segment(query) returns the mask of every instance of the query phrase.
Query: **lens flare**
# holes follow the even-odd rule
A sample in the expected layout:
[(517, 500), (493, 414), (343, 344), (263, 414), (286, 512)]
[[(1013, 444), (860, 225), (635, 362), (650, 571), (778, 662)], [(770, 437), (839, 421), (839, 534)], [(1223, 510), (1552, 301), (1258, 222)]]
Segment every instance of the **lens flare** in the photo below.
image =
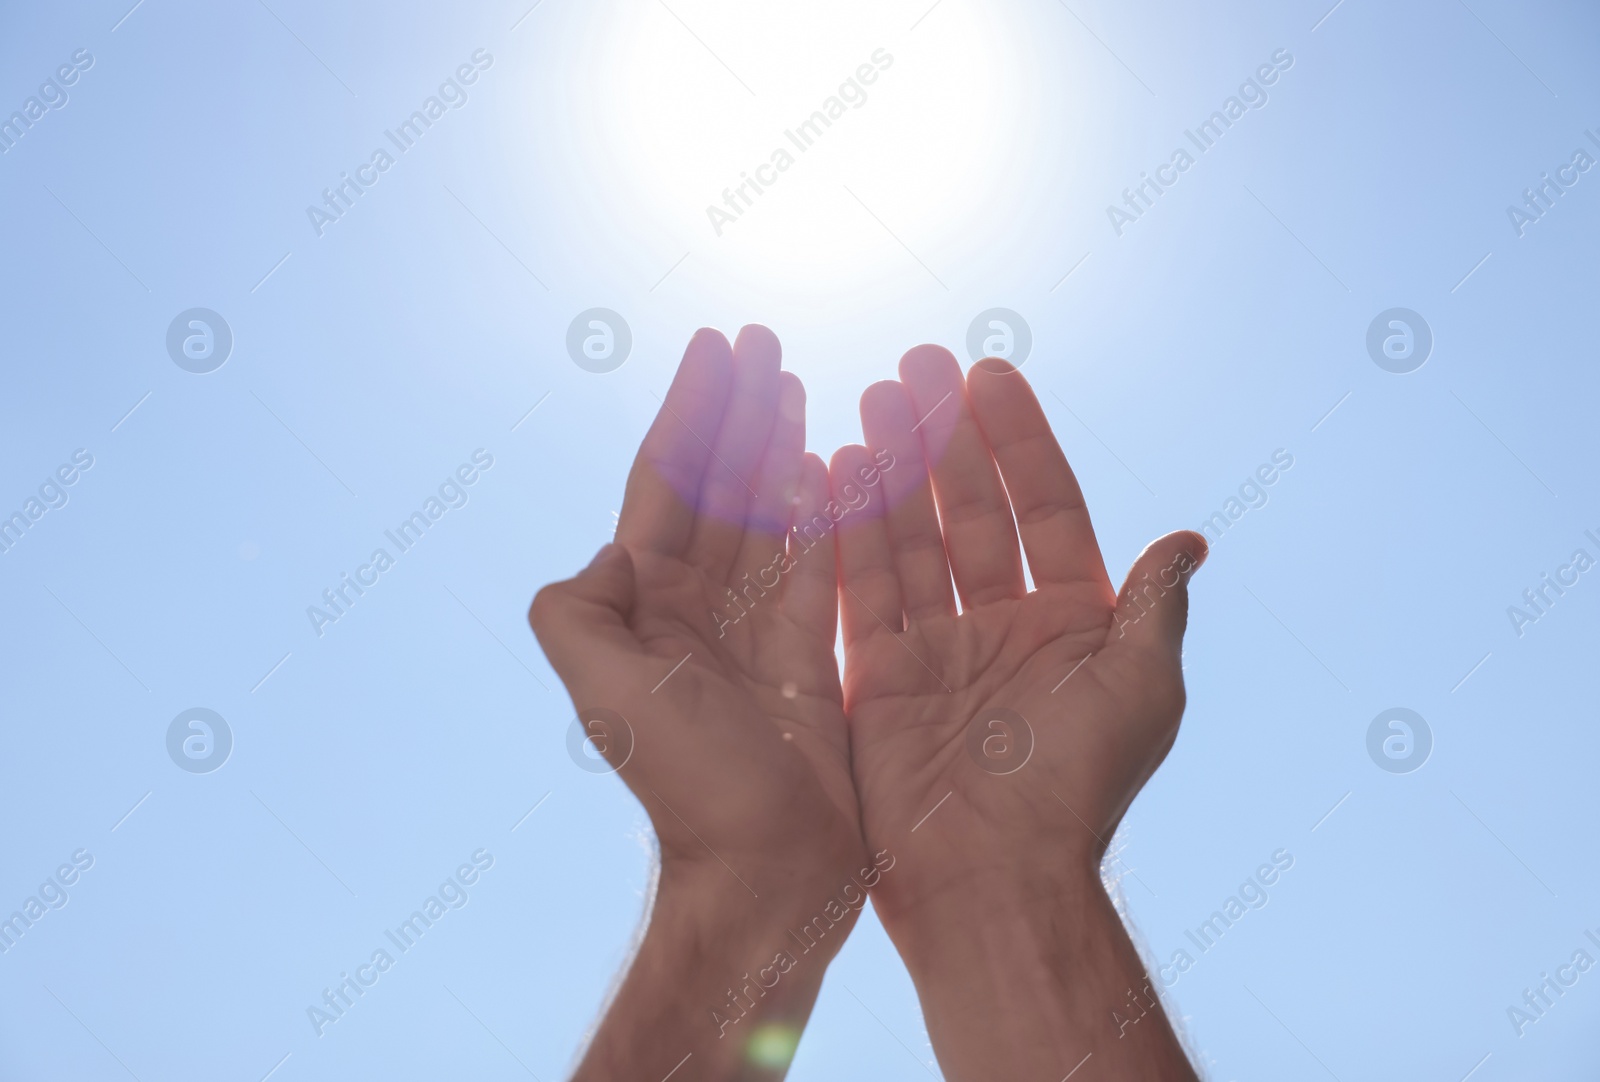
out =
[(751, 1038), (746, 1050), (747, 1059), (756, 1066), (771, 1070), (781, 1070), (787, 1067), (795, 1054), (800, 1037), (799, 1028), (782, 1023), (766, 1023), (757, 1028)]

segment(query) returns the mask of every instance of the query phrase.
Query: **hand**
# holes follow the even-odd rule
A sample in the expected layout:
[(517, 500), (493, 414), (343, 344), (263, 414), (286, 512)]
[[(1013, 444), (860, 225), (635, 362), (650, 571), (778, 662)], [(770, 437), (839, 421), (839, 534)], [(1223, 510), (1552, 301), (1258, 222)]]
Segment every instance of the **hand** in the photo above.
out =
[[(599, 724), (605, 754), (650, 815), (659, 843), (661, 867), (656, 908), (640, 956), (578, 1077), (661, 1076), (677, 1061), (679, 1042), (697, 1042), (696, 1077), (734, 1077), (710, 1071), (720, 1062), (731, 1071), (758, 1020), (744, 1021), (744, 999), (760, 1019), (782, 1019), (798, 1035), (823, 974), (865, 898), (806, 952), (786, 932), (838, 908), (841, 887), (869, 866), (861, 836), (834, 645), (837, 605), (834, 548), (790, 535), (791, 519), (816, 516), (828, 501), (827, 466), (804, 450), (804, 390), (795, 375), (780, 371), (780, 347), (770, 330), (749, 325), (732, 346), (716, 331), (697, 332), (630, 473), (615, 540), (576, 578), (541, 589), (529, 614), (537, 637), (585, 721), (599, 708), (621, 714), (634, 737), (629, 756), (624, 726)], [(763, 968), (762, 988), (732, 999), (726, 992)], [(788, 950), (793, 969), (772, 969), (776, 953)]]
[[(1108, 580), (1081, 491), (1026, 380), (1007, 363), (990, 359), (976, 364), (966, 382), (948, 351), (924, 345), (901, 359), (899, 380), (874, 384), (861, 398), (866, 447), (843, 447), (830, 464), (836, 489), (876, 450), (894, 455), (881, 498), (839, 528), (841, 600), (845, 651), (845, 692), (855, 775), (868, 845), (893, 847), (902, 857), (874, 891), (874, 906), (918, 981), (935, 1046), (950, 1077), (990, 1077), (999, 1061), (972, 1027), (1014, 1002), (987, 1040), (1012, 1031), (1021, 1045), (1004, 1073), (1059, 1078), (1086, 1049), (1126, 1052), (1113, 1013), (1145, 976), (1099, 884), (1099, 862), (1125, 810), (1174, 742), (1184, 703), (1180, 650), (1187, 612), (1187, 580), (1207, 553), (1203, 537), (1185, 530), (1159, 539), (1137, 561), (1119, 598)], [(1144, 1062), (1147, 1070), (1188, 1071), (1178, 1056)], [(1018, 532), (1037, 588), (1025, 585)], [(1074, 973), (1035, 973), (1041, 963)], [(1079, 1027), (1049, 1016), (1053, 1005)]]

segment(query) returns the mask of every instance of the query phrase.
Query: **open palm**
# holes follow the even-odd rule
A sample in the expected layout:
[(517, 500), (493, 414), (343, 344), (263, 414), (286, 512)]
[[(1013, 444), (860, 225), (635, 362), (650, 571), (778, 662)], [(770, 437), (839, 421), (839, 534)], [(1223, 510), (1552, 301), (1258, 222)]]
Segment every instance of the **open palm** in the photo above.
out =
[(703, 865), (760, 898), (831, 891), (861, 863), (862, 845), (835, 654), (836, 584), (833, 545), (803, 546), (789, 534), (792, 516), (817, 514), (828, 499), (828, 472), (820, 459), (804, 452), (804, 393), (798, 378), (780, 370), (779, 342), (763, 327), (745, 327), (733, 347), (716, 331), (697, 332), (630, 474), (615, 543), (577, 577), (541, 590), (529, 614), (535, 633), (570, 692), (589, 733), (649, 812), (660, 843), (663, 865)]
[[(981, 361), (966, 380), (948, 351), (924, 345), (902, 358), (899, 380), (875, 384), (861, 398), (867, 447), (843, 447), (830, 466), (836, 486), (875, 451), (888, 450), (897, 465), (885, 474), (883, 496), (839, 534), (841, 601), (845, 647), (845, 707), (850, 718), (853, 765), (867, 842), (908, 854), (874, 896), (887, 926), (931, 898), (997, 879), (1016, 880), (1020, 869), (1096, 863), (1128, 805), (1171, 746), (1184, 703), (1180, 658), (1188, 578), (1205, 554), (1204, 539), (1188, 531), (1169, 535), (1145, 550), (1120, 596), (1111, 588), (1081, 492), (1033, 393), (1020, 373), (1002, 361)], [(1026, 588), (1018, 533), (1036, 588)]]

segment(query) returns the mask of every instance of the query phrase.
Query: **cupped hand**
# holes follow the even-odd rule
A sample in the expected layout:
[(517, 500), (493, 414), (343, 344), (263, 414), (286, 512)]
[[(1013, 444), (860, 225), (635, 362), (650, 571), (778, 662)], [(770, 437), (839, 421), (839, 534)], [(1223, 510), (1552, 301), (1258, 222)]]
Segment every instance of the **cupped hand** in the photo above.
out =
[[(1042, 896), (1095, 875), (1109, 840), (1130, 803), (1173, 744), (1184, 703), (1181, 657), (1189, 577), (1206, 555), (1204, 538), (1185, 530), (1159, 539), (1140, 556), (1120, 594), (1111, 587), (1080, 488), (1027, 381), (1007, 363), (991, 359), (975, 365), (966, 380), (948, 350), (924, 345), (904, 355), (899, 380), (874, 384), (860, 400), (867, 447), (843, 447), (830, 464), (836, 489), (876, 451), (894, 455), (877, 499), (839, 528), (839, 558), (845, 658), (844, 692), (865, 835), (871, 848), (892, 847), (901, 857), (873, 895), (890, 935), (929, 901)], [(1024, 579), (1024, 551), (1035, 588)]]
[[(813, 912), (865, 863), (834, 647), (837, 609), (834, 546), (805, 543), (789, 534), (792, 519), (813, 517), (828, 501), (827, 466), (805, 450), (805, 395), (798, 377), (780, 370), (780, 344), (767, 328), (747, 325), (732, 346), (712, 329), (696, 333), (632, 468), (615, 538), (581, 574), (539, 591), (529, 616), (537, 637), (597, 743), (647, 810), (659, 839), (663, 882), (677, 876), (713, 883), (769, 912)], [(621, 715), (623, 726), (596, 711)]]

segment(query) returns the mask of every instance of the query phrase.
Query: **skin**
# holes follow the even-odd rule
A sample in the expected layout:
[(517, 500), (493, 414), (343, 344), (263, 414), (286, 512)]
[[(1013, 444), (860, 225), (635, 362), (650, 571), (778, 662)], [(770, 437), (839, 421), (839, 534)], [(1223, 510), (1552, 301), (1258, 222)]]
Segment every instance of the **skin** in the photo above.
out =
[[(630, 473), (616, 537), (577, 578), (541, 589), (529, 614), (534, 631), (583, 718), (597, 707), (622, 715), (634, 735), (632, 752), (619, 725), (601, 726), (594, 739), (649, 814), (659, 843), (660, 870), (654, 906), (633, 963), (574, 1078), (661, 1078), (688, 1054), (682, 1078), (776, 1078), (784, 1072), (750, 1064), (746, 1048), (757, 1027), (775, 1022), (799, 1035), (824, 973), (859, 911), (854, 909), (808, 953), (788, 934), (824, 912), (851, 876), (872, 865), (862, 839), (836, 658), (836, 572), (832, 544), (785, 543), (792, 517), (818, 514), (828, 499), (827, 467), (804, 449), (804, 392), (794, 375), (781, 372), (778, 340), (763, 327), (746, 327), (732, 346), (715, 330), (697, 332)], [(746, 974), (776, 986), (745, 993), (756, 1005), (741, 1017), (727, 1004)], [(786, 973), (771, 968), (776, 954), (786, 948), (797, 961)], [(727, 592), (751, 584), (740, 608)], [(772, 562), (792, 554), (793, 567), (784, 574)]]
[[(897, 460), (876, 511), (842, 524), (839, 534), (846, 710), (850, 718), (853, 767), (869, 847), (895, 843), (901, 860), (873, 894), (874, 906), (916, 981), (936, 1053), (948, 1079), (1011, 1077), (1059, 1080), (1092, 1054), (1095, 1078), (1191, 1079), (1194, 1075), (1154, 996), (1127, 997), (1148, 987), (1142, 964), (1100, 883), (1100, 859), (1125, 810), (1173, 744), (1184, 705), (1181, 659), (1189, 577), (1206, 555), (1204, 539), (1188, 530), (1159, 539), (1139, 557), (1120, 596), (1111, 586), (1079, 486), (1027, 381), (1004, 361), (984, 360), (965, 378), (948, 350), (924, 345), (904, 355), (899, 380), (874, 384), (860, 400), (867, 447), (844, 447), (832, 458), (833, 475), (846, 478), (871, 450), (889, 450)], [(996, 707), (1021, 716), (996, 727), (982, 724)], [(975, 759), (968, 742), (975, 718), (980, 728)], [(1036, 588), (1029, 592), (1023, 576), (1024, 551)]]
[[(1059, 1079), (1085, 1064), (1083, 1078), (1194, 1078), (1154, 995), (1128, 996), (1147, 987), (1141, 963), (1099, 881), (1100, 858), (1124, 811), (1171, 746), (1184, 705), (1180, 661), (1189, 576), (1204, 557), (1204, 540), (1187, 531), (1158, 540), (1138, 560), (1121, 595), (1112, 591), (1077, 484), (1026, 381), (1003, 362), (983, 361), (966, 380), (948, 351), (918, 346), (901, 361), (900, 380), (873, 385), (861, 399), (867, 445), (842, 448), (828, 466), (804, 451), (804, 396), (767, 329), (747, 326), (732, 347), (716, 331), (698, 331), (631, 472), (617, 536), (578, 577), (540, 591), (529, 620), (584, 719), (598, 706), (627, 718), (634, 746), (615, 724), (593, 735), (650, 815), (660, 844), (659, 888), (638, 950), (574, 1078), (777, 1079), (788, 1061), (753, 1062), (751, 1037), (762, 1027), (803, 1028), (825, 971), (856, 917), (852, 901), (862, 883), (915, 980), (945, 1077)], [(830, 911), (842, 917), (806, 951), (789, 932)], [(997, 707), (1013, 712), (1001, 728), (981, 728), (973, 757), (968, 729)], [(830, 540), (805, 542), (791, 524), (838, 521)], [(842, 685), (833, 653), (837, 614), (842, 614), (846, 664)], [(773, 954), (788, 950), (794, 964), (780, 973)], [(1025, 589), (1023, 550), (1037, 587)], [(1023, 725), (1033, 746), (1022, 763)]]

